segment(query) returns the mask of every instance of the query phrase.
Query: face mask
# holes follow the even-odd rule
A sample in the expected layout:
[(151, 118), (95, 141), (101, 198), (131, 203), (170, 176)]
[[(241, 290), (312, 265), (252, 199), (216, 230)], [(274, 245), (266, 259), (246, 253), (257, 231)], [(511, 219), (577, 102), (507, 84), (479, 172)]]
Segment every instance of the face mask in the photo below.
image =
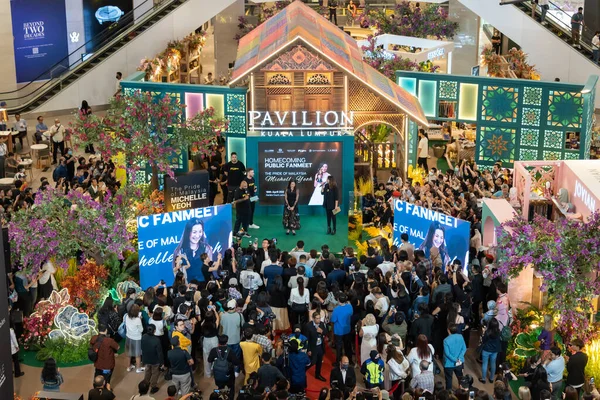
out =
[(70, 149), (68, 152), (69, 155), (72, 155), (73, 153)]
[(342, 364), (341, 367), (342, 370), (347, 370), (349, 366), (349, 364)]

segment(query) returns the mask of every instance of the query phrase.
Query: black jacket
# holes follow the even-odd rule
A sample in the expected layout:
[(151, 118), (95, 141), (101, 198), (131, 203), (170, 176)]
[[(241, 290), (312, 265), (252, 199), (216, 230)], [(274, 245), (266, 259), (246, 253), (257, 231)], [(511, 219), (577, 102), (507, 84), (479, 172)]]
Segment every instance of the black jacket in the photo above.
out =
[[(235, 353), (230, 347), (227, 353), (227, 360), (230, 365), (230, 373), (234, 369), (233, 367), (241, 365), (240, 361), (235, 354)], [(227, 346), (218, 346), (210, 350), (208, 357), (208, 363), (211, 364), (218, 358), (218, 352), (224, 352)]]
[(317, 347), (317, 343), (319, 336), (321, 339), (321, 344), (319, 345), (324, 351), (325, 347), (324, 340), (327, 335), (327, 330), (326, 325), (322, 322), (320, 322), (319, 326), (322, 330), (322, 333), (320, 335), (317, 331), (317, 329), (312, 321), (306, 324), (305, 328), (307, 339), (307, 350), (311, 352), (316, 351)]
[(164, 361), (162, 348), (160, 340), (157, 336), (146, 334), (144, 334), (141, 341), (142, 359), (142, 364), (157, 365), (163, 365)]
[(356, 377), (354, 368), (349, 367), (346, 373), (346, 377), (345, 382), (343, 379), (341, 369), (338, 367), (332, 369), (330, 376), (330, 383), (331, 387), (336, 387), (343, 391), (344, 393), (348, 393), (352, 391), (356, 385)]
[(286, 378), (285, 377), (278, 368), (270, 364), (264, 364), (257, 370), (259, 389), (264, 390), (265, 386), (271, 388), (276, 384), (278, 380)]
[(332, 210), (336, 208), (335, 204), (337, 200), (339, 203), (339, 197), (338, 188), (330, 188), (330, 187), (328, 183), (323, 187), (322, 191), (324, 195), (323, 206), (325, 208), (328, 210)]
[(576, 386), (585, 383), (585, 376), (584, 371), (588, 362), (588, 355), (580, 351), (571, 356), (566, 364), (566, 368), (568, 373), (567, 381), (567, 385)]
[(424, 334), (427, 338), (429, 343), (431, 343), (433, 338), (432, 335), (432, 330), (434, 319), (433, 315), (427, 314), (420, 317), (413, 321), (409, 332), (409, 336), (414, 342), (419, 334)]
[(480, 302), (484, 300), (484, 294), (483, 277), (480, 273), (472, 276), (472, 296), (473, 302)]

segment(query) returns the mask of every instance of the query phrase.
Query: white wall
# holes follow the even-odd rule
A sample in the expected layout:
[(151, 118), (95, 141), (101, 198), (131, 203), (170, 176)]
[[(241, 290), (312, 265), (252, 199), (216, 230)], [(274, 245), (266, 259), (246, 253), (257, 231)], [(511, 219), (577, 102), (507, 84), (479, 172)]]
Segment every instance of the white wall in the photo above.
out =
[(152, 57), (164, 50), (169, 41), (182, 38), (203, 24), (236, 0), (189, 0), (170, 13), (147, 30), (103, 61), (41, 106), (36, 109), (35, 113), (78, 108), (82, 100), (87, 100), (91, 107), (107, 104), (110, 98), (115, 93), (115, 73), (120, 70), (125, 77), (136, 71), (142, 59), (146, 57)]
[[(521, 46), (524, 52), (528, 54), (529, 63), (534, 65), (541, 75), (542, 80), (551, 81), (558, 77), (563, 82), (585, 84), (589, 76), (600, 74), (600, 68), (556, 36), (513, 5), (499, 6), (499, 0), (459, 0), (459, 1)], [(600, 108), (600, 86), (596, 87), (596, 108)]]
[(14, 44), (12, 28), (11, 12), (10, 1), (4, 0), (0, 2), (0, 39), (0, 53), (2, 56), (2, 62), (0, 62), (0, 92), (5, 92), (14, 90), (17, 88), (16, 81), (16, 73), (14, 55)]

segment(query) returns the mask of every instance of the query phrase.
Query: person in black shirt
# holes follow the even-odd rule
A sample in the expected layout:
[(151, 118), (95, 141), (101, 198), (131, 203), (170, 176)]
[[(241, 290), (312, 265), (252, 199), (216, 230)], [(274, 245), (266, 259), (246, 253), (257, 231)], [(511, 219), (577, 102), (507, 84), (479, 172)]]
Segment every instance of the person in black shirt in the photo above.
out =
[[(229, 370), (227, 376), (217, 376), (217, 374), (213, 373), (215, 380), (215, 384), (220, 390), (227, 386), (229, 388), (230, 398), (233, 399), (235, 392), (235, 378), (234, 367), (240, 367), (241, 363), (232, 349), (228, 347), (227, 343), (229, 339), (227, 335), (221, 335), (218, 339), (219, 345), (211, 350), (208, 356), (208, 363), (211, 364), (219, 357), (224, 357), (226, 354), (226, 358), (229, 364)], [(225, 377), (228, 380), (224, 380)]]
[(192, 382), (191, 373), (191, 366), (193, 365), (193, 361), (189, 353), (179, 347), (179, 337), (175, 336), (171, 338), (171, 343), (174, 348), (168, 351), (168, 358), (171, 366), (170, 371), (172, 375), (172, 381), (178, 388), (182, 395), (187, 394), (190, 390)]
[(111, 385), (106, 384), (103, 376), (99, 375), (94, 378), (93, 387), (88, 393), (88, 400), (112, 400), (116, 398), (113, 392), (108, 388)]
[(214, 205), (215, 198), (218, 192), (218, 188), (220, 180), (219, 179), (221, 173), (221, 169), (218, 160), (212, 160), (208, 168), (209, 178), (209, 202), (210, 206)]
[[(248, 186), (246, 181), (242, 180), (238, 187), (235, 191), (234, 198), (234, 202), (236, 206), (236, 219), (234, 227), (234, 233), (241, 237), (243, 236), (250, 237), (248, 233), (250, 215), (251, 213), (251, 209), (248, 191)], [(243, 231), (239, 229), (243, 227)]]
[[(333, 212), (339, 205), (339, 197), (337, 185), (334, 178), (330, 175), (327, 179), (328, 181), (321, 190), (324, 196), (323, 206), (326, 210), (327, 220), (327, 234), (335, 235), (336, 231), (336, 216)], [(333, 229), (331, 229), (331, 225), (333, 225)]]
[(244, 178), (245, 171), (245, 167), (243, 163), (239, 161), (238, 162), (237, 153), (233, 152), (231, 154), (231, 161), (224, 165), (223, 169), (223, 173), (226, 178), (226, 183), (228, 191), (227, 199), (227, 203), (231, 203), (234, 198), (234, 194), (236, 190), (240, 185)]
[(296, 181), (293, 179), (288, 182), (287, 188), (285, 192), (284, 203), (283, 224), (286, 231), (286, 235), (289, 235), (291, 229), (292, 234), (295, 235), (296, 234), (295, 230), (300, 228), (299, 218), (297, 204), (300, 196), (299, 191), (297, 188)]
[[(257, 195), (257, 190), (254, 177), (254, 169), (249, 167), (246, 171), (246, 176), (244, 179), (247, 183), (248, 189), (248, 193), (251, 198)], [(261, 227), (253, 223), (255, 222), (253, 218), (255, 210), (256, 202), (250, 202), (251, 210), (249, 221), (249, 228), (254, 229), (258, 229)]]

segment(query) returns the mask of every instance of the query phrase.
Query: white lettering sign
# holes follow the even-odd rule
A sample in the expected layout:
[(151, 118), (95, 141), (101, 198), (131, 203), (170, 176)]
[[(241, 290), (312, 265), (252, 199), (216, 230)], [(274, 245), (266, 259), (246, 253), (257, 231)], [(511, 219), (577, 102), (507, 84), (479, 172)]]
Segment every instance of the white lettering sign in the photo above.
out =
[(271, 112), (255, 111), (248, 111), (249, 126), (251, 130), (258, 129), (283, 129), (287, 130), (296, 128), (297, 129), (324, 128), (348, 128), (353, 126), (354, 112), (336, 111), (328, 111), (324, 112), (320, 111), (315, 111), (315, 119), (311, 118), (308, 111), (275, 111)]
[(429, 54), (427, 56), (428, 60), (430, 60), (443, 56), (445, 53), (445, 49), (443, 48), (439, 48), (427, 53)]
[(45, 27), (43, 21), (36, 21), (34, 22), (27, 22), (23, 23), (23, 38), (26, 40), (41, 39), (45, 37)]
[(589, 192), (580, 182), (576, 180), (575, 185), (575, 192), (574, 196), (579, 199), (585, 204), (589, 211), (593, 213), (596, 209), (596, 205), (594, 196), (592, 196)]

